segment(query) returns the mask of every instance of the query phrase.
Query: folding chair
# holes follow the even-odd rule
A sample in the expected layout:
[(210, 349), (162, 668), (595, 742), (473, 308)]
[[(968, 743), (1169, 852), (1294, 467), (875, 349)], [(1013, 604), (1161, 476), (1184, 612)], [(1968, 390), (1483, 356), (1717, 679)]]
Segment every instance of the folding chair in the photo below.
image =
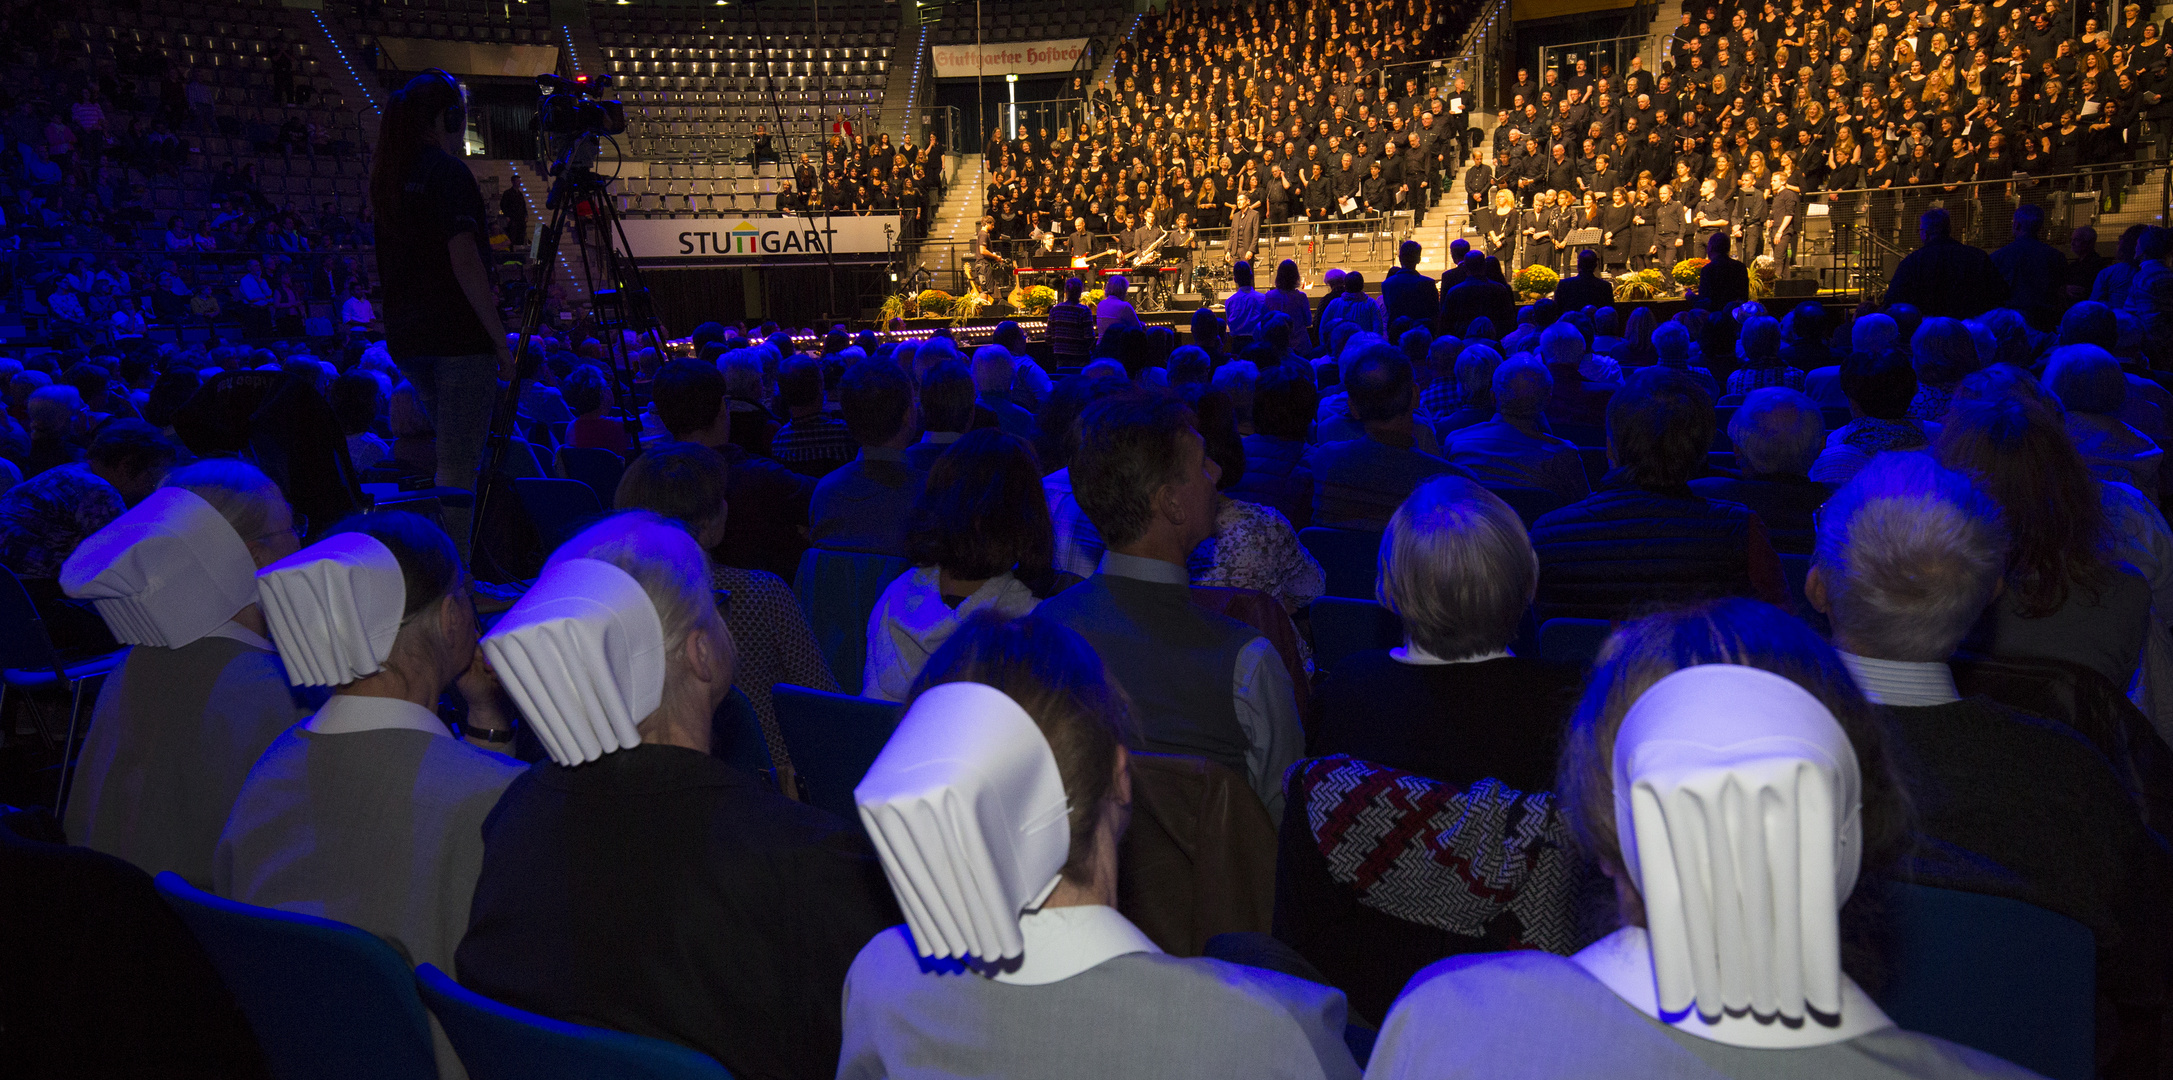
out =
[(826, 692), (788, 684), (777, 684), (772, 689), (773, 705), (803, 801), (834, 813), (858, 827), (859, 820), (852, 792), (872, 764), (903, 714), (901, 704)]
[(43, 739), (50, 745), (52, 737), (34, 693), (58, 685), (69, 694), (70, 704), (54, 804), (54, 816), (63, 817), (83, 715), (84, 685), (113, 671), (127, 655), (126, 648), (74, 663), (66, 662), (50, 635), (42, 617), (23, 584), (10, 569), (0, 565), (0, 706), (4, 706), (8, 690), (22, 691)]
[(425, 963), (413, 973), (416, 988), (445, 1031), (472, 1080), (527, 1080), (539, 1076), (560, 1080), (730, 1080), (731, 1074), (713, 1059), (694, 1050), (662, 1040), (556, 1020), (500, 1003), (463, 987), (433, 965)]
[(1322, 566), (1326, 576), (1326, 595), (1331, 596), (1370, 600), (1374, 598), (1381, 533), (1323, 527), (1310, 527), (1299, 532), (1300, 542)]

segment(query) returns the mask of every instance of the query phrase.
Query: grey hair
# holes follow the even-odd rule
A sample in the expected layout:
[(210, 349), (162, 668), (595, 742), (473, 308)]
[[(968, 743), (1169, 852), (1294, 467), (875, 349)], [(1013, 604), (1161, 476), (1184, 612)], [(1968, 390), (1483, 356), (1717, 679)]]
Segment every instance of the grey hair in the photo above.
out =
[(1739, 463), (1752, 475), (1806, 476), (1823, 448), (1826, 431), (1821, 409), (1803, 393), (1783, 387), (1765, 387), (1749, 394), (1728, 423), (1728, 433)]
[(1503, 362), (1500, 353), (1488, 345), (1469, 342), (1457, 356), (1454, 369), (1456, 381), (1466, 405), (1492, 406), (1492, 373)]
[(1819, 519), (1814, 560), (1824, 581), (1837, 644), (1864, 656), (1895, 661), (1938, 662), (1946, 660), (1975, 624), (2006, 572), (2009, 540), (1997, 505), (1968, 475), (1946, 468), (1925, 452), (1890, 452), (1877, 456), (1826, 504)]
[(1518, 354), (1495, 368), (1491, 382), (1495, 410), (1505, 416), (1529, 418), (1541, 416), (1553, 393), (1554, 379), (1547, 366), (1528, 354)]
[(727, 353), (720, 358), (718, 366), (726, 378), (728, 393), (746, 396), (759, 396), (763, 380), (762, 354), (758, 348), (744, 348)]
[(1518, 636), (1521, 619), (1536, 590), (1539, 565), (1522, 521), (1502, 499), (1462, 476), (1438, 476), (1420, 486), (1395, 511), (1379, 550), (1376, 595), (1381, 604), (1402, 618), (1406, 642), (1440, 659), (1457, 660), (1504, 648)]
[(553, 553), (551, 562), (572, 558), (596, 559), (622, 569), (641, 586), (658, 615), (663, 633), (668, 676), (680, 664), (685, 642), (697, 630), (713, 622), (721, 628), (707, 555), (683, 526), (650, 511), (634, 510), (610, 515), (576, 535)]
[(162, 486), (181, 488), (198, 495), (223, 517), (246, 545), (263, 537), (274, 506), (284, 498), (277, 484), (255, 466), (239, 459), (203, 459), (170, 473)]

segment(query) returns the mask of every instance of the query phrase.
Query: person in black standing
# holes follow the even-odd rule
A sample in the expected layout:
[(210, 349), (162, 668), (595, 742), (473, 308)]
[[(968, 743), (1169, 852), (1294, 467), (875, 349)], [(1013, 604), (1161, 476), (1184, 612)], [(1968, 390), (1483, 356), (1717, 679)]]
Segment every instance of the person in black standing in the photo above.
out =
[[(464, 148), (466, 113), (463, 91), (451, 75), (435, 68), (413, 79), (394, 95), (384, 111), (370, 193), (377, 217), (377, 256), (383, 295), (383, 319), (392, 358), (413, 386), (435, 430), (438, 486), (474, 490), (500, 383), (515, 373), (487, 264), (486, 209), (479, 187), (459, 155)], [(470, 557), (470, 510), (446, 506), (446, 523), (464, 559)]]
[(506, 221), (506, 234), (513, 247), (517, 249), (524, 247), (527, 240), (527, 202), (519, 186), (510, 183), (500, 196), (500, 210)]

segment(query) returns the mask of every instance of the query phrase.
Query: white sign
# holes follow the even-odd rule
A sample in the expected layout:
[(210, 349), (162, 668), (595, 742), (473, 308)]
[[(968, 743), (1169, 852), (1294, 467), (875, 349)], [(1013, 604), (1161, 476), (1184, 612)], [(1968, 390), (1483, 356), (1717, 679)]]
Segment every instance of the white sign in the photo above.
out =
[(839, 214), (826, 218), (819, 214), (804, 216), (766, 215), (729, 216), (716, 219), (629, 219), (621, 222), (634, 257), (647, 260), (742, 260), (810, 258), (820, 260), (827, 254), (886, 254), (898, 237), (899, 218), (895, 215), (856, 216)]
[(931, 47), (934, 77), (946, 78), (1062, 72), (1071, 71), (1085, 55), (1090, 39), (1077, 38), (1040, 42), (1020, 42), (981, 45), (978, 55), (973, 44)]

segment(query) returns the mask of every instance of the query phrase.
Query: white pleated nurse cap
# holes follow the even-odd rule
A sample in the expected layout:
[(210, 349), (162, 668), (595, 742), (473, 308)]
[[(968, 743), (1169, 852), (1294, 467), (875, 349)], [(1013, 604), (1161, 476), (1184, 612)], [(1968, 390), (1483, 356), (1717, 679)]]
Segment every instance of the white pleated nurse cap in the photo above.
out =
[(259, 602), (291, 683), (298, 686), (340, 686), (381, 670), (398, 636), (406, 603), (405, 576), (394, 553), (378, 539), (358, 531), (333, 535), (263, 569), (257, 576)]
[(198, 494), (181, 487), (162, 487), (82, 542), (64, 563), (58, 580), (67, 596), (90, 600), (118, 642), (178, 649), (206, 636), (257, 599), (256, 566), (245, 542), (220, 512)]
[(1024, 954), (1020, 917), (1043, 902), (1054, 888), (1069, 854), (1068, 802), (1051, 748), (1032, 718), (1005, 693), (983, 684), (960, 682), (933, 686), (917, 698), (854, 793), (859, 812), (905, 915), (919, 955), (995, 964)]
[(1730, 1014), (1796, 1027), (1809, 1016), (1829, 1026), (1842, 1014), (1845, 978), (1840, 965), (1839, 909), (1855, 885), (1862, 848), (1859, 764), (1847, 735), (1828, 710), (1808, 691), (1782, 676), (1749, 667), (1716, 664), (1686, 668), (1655, 682), (1628, 710), (1615, 743), (1612, 767), (1618, 836), (1627, 866), (1642, 895), (1662, 1019), (1672, 1023), (1693, 1009), (1709, 1025)]

